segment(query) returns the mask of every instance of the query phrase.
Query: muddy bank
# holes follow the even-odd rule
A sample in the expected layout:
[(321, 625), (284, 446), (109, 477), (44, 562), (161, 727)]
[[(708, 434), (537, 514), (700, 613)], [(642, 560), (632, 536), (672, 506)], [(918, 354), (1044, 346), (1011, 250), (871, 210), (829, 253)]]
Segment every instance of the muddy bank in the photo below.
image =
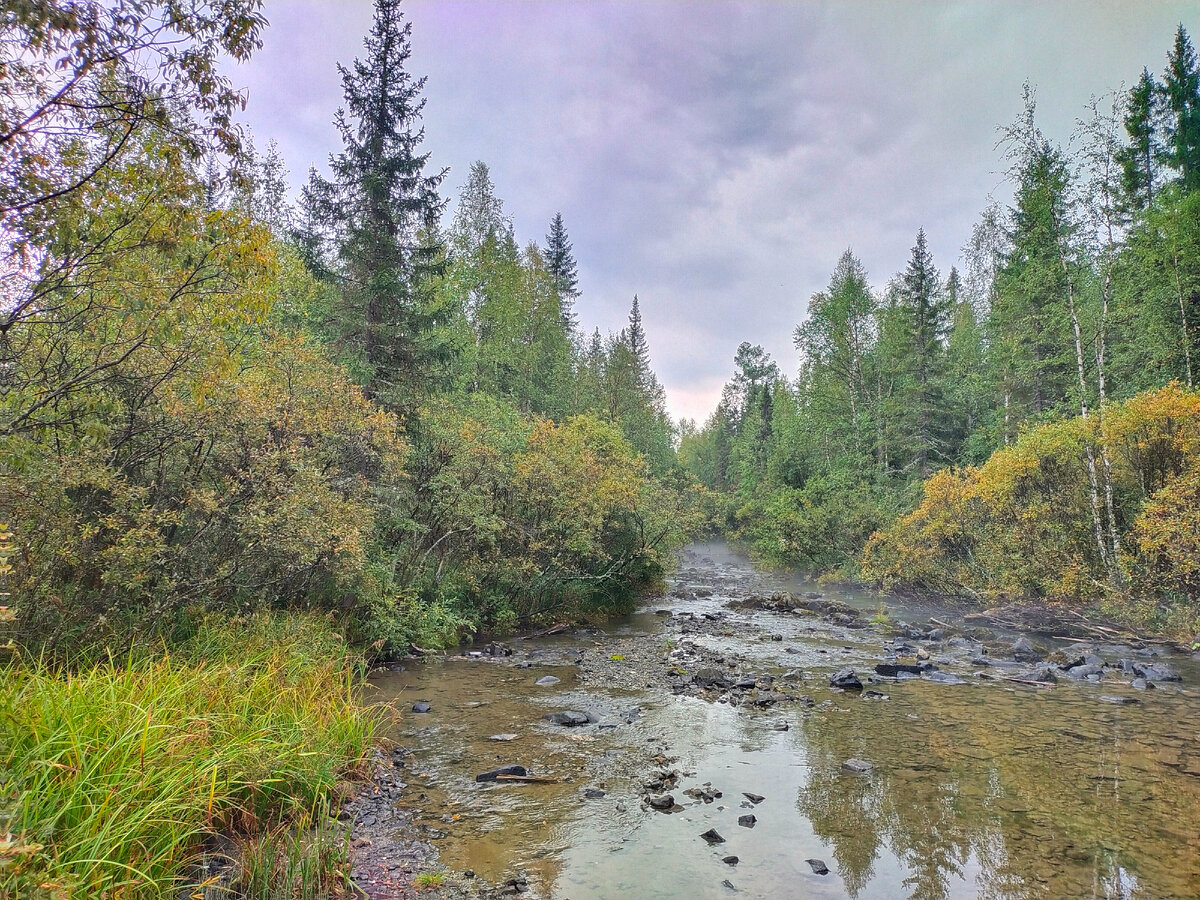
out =
[[(885, 897), (1092, 897), (1096, 883), (1120, 885), (1130, 898), (1200, 895), (1200, 838), (1184, 824), (1200, 817), (1200, 665), (1193, 657), (1119, 642), (1063, 641), (965, 621), (934, 601), (889, 599), (883, 616), (877, 595), (823, 588), (759, 571), (718, 544), (685, 552), (667, 595), (613, 626), (509, 643), (510, 649), (418, 663), (376, 679), (376, 698), (401, 712), (390, 770), (397, 779), (355, 810), (356, 867), (374, 867), (373, 897), (405, 897), (418, 872), (442, 873), (441, 896), (570, 898), (754, 896)], [(527, 778), (476, 779), (516, 765)]]

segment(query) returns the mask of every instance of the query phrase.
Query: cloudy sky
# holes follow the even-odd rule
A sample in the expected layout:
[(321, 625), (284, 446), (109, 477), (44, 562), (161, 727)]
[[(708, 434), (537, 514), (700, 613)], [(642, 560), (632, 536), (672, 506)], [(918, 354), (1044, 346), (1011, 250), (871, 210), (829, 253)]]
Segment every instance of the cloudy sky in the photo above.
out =
[[(424, 124), (432, 165), (450, 168), (451, 211), (473, 160), (486, 161), (521, 242), (542, 241), (555, 210), (562, 213), (578, 259), (583, 293), (578, 309), (583, 327), (621, 328), (634, 293), (639, 294), (654, 361), (673, 415), (703, 418), (713, 407), (741, 340), (763, 344), (791, 375), (798, 365), (790, 334), (846, 247), (852, 247), (879, 286), (904, 265), (918, 228), (924, 227), (943, 275), (954, 265), (988, 197), (1008, 199), (995, 132), (1018, 113), (1025, 79), (1036, 88), (1040, 124), (1052, 138), (1066, 142), (1089, 97), (1134, 82), (1144, 65), (1160, 73), (1177, 24), (1200, 35), (1200, 6), (1195, 2), (758, 2), (462, 2), (412, 0), (403, 7), (413, 24), (411, 68), (427, 78)], [(297, 185), (339, 145), (330, 121), (342, 95), (335, 63), (358, 56), (372, 17), (370, 0), (266, 0), (265, 47), (230, 75), (250, 96), (245, 116), (259, 148), (276, 139)]]

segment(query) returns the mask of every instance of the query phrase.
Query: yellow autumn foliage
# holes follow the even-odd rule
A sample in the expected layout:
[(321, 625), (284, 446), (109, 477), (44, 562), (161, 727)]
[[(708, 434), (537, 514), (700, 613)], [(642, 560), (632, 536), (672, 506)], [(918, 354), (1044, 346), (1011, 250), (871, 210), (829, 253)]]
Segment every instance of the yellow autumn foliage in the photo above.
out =
[(1046, 424), (1027, 430), (1014, 445), (997, 450), (981, 468), (938, 472), (925, 482), (923, 498), (915, 510), (869, 540), (861, 562), (864, 576), (886, 586), (912, 586), (985, 597), (1016, 596), (1085, 601), (1103, 598), (1120, 605), (1106, 574), (1094, 534), (1088, 464), (1089, 446), (1101, 473), (1106, 453), (1112, 470), (1114, 512), (1123, 547), (1120, 560), (1131, 595), (1162, 605), (1195, 604), (1200, 600), (1200, 414), (1200, 394), (1174, 383), (1111, 406), (1101, 424), (1096, 416)]

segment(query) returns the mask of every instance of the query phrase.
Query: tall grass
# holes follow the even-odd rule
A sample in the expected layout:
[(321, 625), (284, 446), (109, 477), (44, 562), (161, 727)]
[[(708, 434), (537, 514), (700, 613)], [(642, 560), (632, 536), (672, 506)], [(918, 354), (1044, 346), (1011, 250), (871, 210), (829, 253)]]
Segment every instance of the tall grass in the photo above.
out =
[[(0, 825), (0, 896), (141, 899), (207, 895), (220, 882), (226, 897), (303, 897), (335, 874), (337, 841), (324, 826), (331, 794), (340, 778), (363, 763), (377, 724), (356, 700), (359, 668), (348, 647), (317, 619), (257, 617), (223, 625), (201, 625), (182, 647), (150, 658), (131, 656), (71, 672), (34, 664), (7, 670), (0, 697), (0, 804), (9, 806)], [(203, 868), (217, 846), (255, 872)], [(272, 892), (258, 892), (265, 870)], [(320, 871), (308, 871), (313, 859), (324, 860)]]

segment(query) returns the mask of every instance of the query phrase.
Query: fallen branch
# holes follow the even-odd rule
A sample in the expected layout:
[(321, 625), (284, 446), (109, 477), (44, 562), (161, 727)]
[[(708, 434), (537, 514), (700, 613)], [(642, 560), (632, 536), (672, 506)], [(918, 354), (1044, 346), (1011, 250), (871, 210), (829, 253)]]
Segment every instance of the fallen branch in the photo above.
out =
[(1001, 680), (1018, 683), (1030, 685), (1052, 687), (1056, 686), (1054, 682), (1048, 682), (1029, 679), (1025, 679), (1014, 676), (1002, 676)]

